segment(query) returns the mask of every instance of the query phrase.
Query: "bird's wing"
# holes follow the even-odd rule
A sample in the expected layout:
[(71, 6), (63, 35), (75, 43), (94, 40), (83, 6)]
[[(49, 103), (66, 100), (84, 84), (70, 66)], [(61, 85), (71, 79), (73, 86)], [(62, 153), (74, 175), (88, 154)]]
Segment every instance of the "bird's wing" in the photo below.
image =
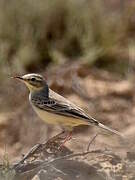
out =
[(121, 137), (123, 137), (123, 135), (117, 131), (106, 126), (99, 122), (98, 121), (87, 114), (80, 108), (65, 98), (51, 90), (50, 88), (49, 90), (49, 98), (47, 98), (43, 96), (35, 96), (31, 97), (31, 102), (37, 107), (46, 111), (53, 112), (51, 113), (59, 114), (65, 116), (74, 117), (72, 118), (82, 119), (90, 125), (94, 125), (110, 132), (119, 135)]
[(87, 114), (80, 108), (75, 105), (65, 98), (56, 93), (50, 89), (49, 90), (49, 98), (47, 98), (39, 96), (33, 96), (31, 100), (34, 105), (39, 108), (53, 113), (65, 116), (73, 117), (79, 119), (83, 119), (88, 122), (92, 121), (91, 122), (92, 124), (99, 123), (94, 119), (92, 118)]

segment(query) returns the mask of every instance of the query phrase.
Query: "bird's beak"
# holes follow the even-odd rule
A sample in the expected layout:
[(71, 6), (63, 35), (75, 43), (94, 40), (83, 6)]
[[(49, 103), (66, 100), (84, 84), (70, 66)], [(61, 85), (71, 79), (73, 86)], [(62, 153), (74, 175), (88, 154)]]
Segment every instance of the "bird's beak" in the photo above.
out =
[(20, 76), (14, 76), (10, 78), (22, 80), (24, 81), (24, 79)]

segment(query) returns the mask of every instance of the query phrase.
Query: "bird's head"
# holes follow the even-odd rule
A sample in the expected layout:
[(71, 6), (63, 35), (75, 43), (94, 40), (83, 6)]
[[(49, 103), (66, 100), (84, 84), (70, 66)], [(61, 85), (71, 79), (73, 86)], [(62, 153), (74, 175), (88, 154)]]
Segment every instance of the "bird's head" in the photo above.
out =
[(18, 76), (12, 77), (19, 80), (23, 82), (24, 82), (31, 92), (34, 91), (36, 91), (44, 88), (47, 84), (46, 85), (46, 80), (41, 75), (32, 73), (33, 74), (27, 74), (22, 76)]

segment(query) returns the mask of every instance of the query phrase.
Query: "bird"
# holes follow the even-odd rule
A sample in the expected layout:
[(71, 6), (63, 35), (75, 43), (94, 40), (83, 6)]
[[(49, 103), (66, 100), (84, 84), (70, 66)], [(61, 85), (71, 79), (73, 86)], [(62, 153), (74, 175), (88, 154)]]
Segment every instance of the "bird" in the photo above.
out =
[(94, 118), (92, 117), (81, 108), (76, 105), (70, 101), (66, 98), (55, 92), (51, 89), (50, 89), (46, 80), (42, 75), (33, 73), (29, 73), (31, 74), (26, 74), (22, 76), (14, 76), (13, 78), (20, 80), (22, 82), (28, 87), (29, 91), (29, 99), (30, 103), (37, 114), (45, 123), (53, 125), (61, 125), (64, 130), (64, 132), (68, 132), (69, 133), (67, 137), (66, 136), (66, 140), (69, 139), (74, 129), (74, 127), (82, 125), (93, 126), (95, 126), (105, 130), (111, 133), (113, 133), (121, 137), (123, 137), (123, 135), (119, 132), (103, 124)]

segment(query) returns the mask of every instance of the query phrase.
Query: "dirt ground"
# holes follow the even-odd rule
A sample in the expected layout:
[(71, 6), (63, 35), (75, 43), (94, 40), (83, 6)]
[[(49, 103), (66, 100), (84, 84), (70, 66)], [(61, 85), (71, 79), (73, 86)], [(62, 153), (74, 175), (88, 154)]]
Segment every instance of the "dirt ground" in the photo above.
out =
[[(50, 67), (49, 72), (43, 72), (42, 74), (46, 76), (49, 84), (52, 89), (63, 95), (73, 102), (81, 107), (93, 117), (106, 125), (119, 131), (125, 136), (125, 139), (123, 140), (115, 135), (109, 134), (109, 135), (99, 129), (91, 127), (80, 127), (75, 129), (73, 137), (66, 145), (66, 147), (76, 153), (86, 151), (89, 141), (96, 135), (97, 131), (99, 134), (91, 145), (89, 150), (94, 152), (93, 153), (73, 158), (66, 159), (60, 162), (54, 162), (53, 165), (59, 169), (59, 173), (49, 169), (41, 170), (28, 179), (58, 179), (56, 180), (65, 179), (81, 179), (79, 180), (88, 179), (101, 179), (122, 180), (135, 179), (135, 124), (135, 97), (134, 78), (133, 74), (125, 76), (94, 68), (90, 68), (84, 65), (78, 63), (78, 64), (72, 64), (72, 66), (68, 64), (61, 67)], [(0, 146), (1, 162), (5, 161), (5, 155), (8, 154), (8, 161), (12, 164), (19, 161), (22, 157), (33, 145), (43, 142), (61, 131), (61, 127), (50, 127), (43, 123), (37, 116), (30, 106), (28, 100), (28, 91), (22, 84), (10, 79), (2, 86), (4, 87), (8, 84), (8, 89), (1, 89), (0, 105), (2, 103), (0, 115)]]

